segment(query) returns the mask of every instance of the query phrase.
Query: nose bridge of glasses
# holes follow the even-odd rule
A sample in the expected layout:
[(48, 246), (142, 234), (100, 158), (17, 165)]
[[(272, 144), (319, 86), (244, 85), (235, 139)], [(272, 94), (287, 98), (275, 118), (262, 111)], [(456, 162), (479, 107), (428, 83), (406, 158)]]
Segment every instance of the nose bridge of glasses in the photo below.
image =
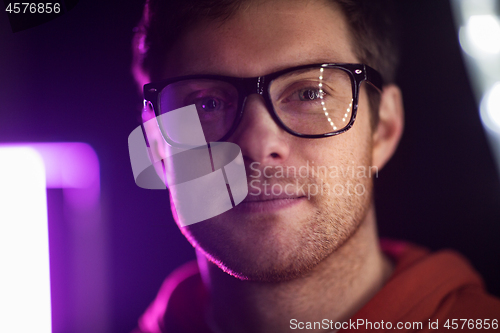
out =
[[(281, 122), (278, 118), (276, 114), (273, 110), (272, 104), (263, 92), (257, 92), (254, 90), (247, 94), (242, 102), (241, 107), (241, 114), (240, 121), (246, 117), (248, 122), (249, 119), (253, 119), (252, 122), (263, 124), (265, 123), (269, 125), (269, 120), (277, 127), (285, 130)], [(267, 130), (271, 130), (268, 127)], [(268, 117), (268, 119), (263, 119)]]
[[(257, 94), (263, 97), (264, 93), (264, 81), (263, 77), (255, 77), (251, 78), (243, 78), (239, 80), (237, 88), (239, 92), (239, 104), (241, 109), (241, 113), (243, 113), (247, 100), (250, 95)], [(268, 107), (264, 100), (263, 101), (265, 106)]]
[(240, 79), (239, 85), (238, 89), (241, 95), (241, 99), (244, 100), (250, 95), (253, 94), (257, 94), (262, 95), (264, 90), (264, 81), (263, 77), (254, 77), (252, 78), (244, 78)]
[(249, 96), (256, 94), (261, 96), (258, 98), (263, 104), (273, 117), (273, 113), (271, 109), (273, 105), (269, 105), (268, 97), (266, 93), (267, 85), (266, 77), (262, 76), (258, 77), (248, 78), (243, 79), (240, 83), (239, 89), (240, 93), (240, 105), (242, 113), (247, 101)]

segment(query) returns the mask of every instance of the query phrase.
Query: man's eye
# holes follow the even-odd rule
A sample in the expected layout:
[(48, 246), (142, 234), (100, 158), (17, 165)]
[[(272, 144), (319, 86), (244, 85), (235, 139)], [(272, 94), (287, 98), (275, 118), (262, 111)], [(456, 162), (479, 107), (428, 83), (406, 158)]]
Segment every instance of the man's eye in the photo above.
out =
[(286, 98), (281, 101), (285, 103), (292, 102), (312, 102), (316, 101), (325, 97), (325, 92), (319, 88), (315, 87), (306, 87), (308, 88), (303, 88), (296, 90), (290, 94), (287, 98)]
[(212, 112), (222, 110), (224, 107), (224, 102), (221, 100), (217, 98), (213, 97), (206, 97), (199, 99), (196, 103), (196, 105), (199, 111)]
[(302, 101), (313, 101), (323, 96), (323, 92), (321, 90), (314, 88), (306, 88), (308, 89), (303, 89), (298, 92), (299, 99)]

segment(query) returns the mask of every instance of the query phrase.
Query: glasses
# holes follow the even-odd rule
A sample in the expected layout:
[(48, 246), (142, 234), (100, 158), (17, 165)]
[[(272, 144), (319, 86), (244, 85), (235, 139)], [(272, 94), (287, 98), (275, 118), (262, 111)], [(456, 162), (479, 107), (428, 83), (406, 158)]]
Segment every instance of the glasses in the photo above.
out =
[(192, 75), (173, 78), (156, 83), (149, 83), (144, 86), (145, 103), (151, 104), (157, 117), (160, 129), (166, 141), (171, 144), (175, 144), (159, 116), (182, 107), (192, 105), (196, 107), (203, 131), (207, 142), (226, 141), (234, 132), (242, 119), (247, 97), (251, 94), (258, 94), (262, 96), (267, 108), (275, 122), (289, 134), (304, 138), (321, 138), (341, 134), (353, 126), (356, 116), (361, 83), (365, 81), (381, 92), (382, 86), (382, 77), (375, 69), (363, 64), (342, 64), (330, 63), (299, 66), (283, 70), (263, 76), (251, 78), (242, 78), (212, 75)]

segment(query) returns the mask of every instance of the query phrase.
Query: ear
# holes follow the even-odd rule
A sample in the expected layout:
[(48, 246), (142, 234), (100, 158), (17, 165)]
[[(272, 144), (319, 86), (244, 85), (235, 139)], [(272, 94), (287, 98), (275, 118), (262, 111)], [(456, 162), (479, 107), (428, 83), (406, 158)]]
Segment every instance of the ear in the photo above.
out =
[(384, 87), (381, 95), (381, 99), (379, 109), (379, 122), (373, 134), (373, 144), (372, 165), (382, 169), (382, 168), (392, 156), (397, 147), (403, 131), (404, 123), (404, 110), (401, 90), (395, 85), (391, 84)]

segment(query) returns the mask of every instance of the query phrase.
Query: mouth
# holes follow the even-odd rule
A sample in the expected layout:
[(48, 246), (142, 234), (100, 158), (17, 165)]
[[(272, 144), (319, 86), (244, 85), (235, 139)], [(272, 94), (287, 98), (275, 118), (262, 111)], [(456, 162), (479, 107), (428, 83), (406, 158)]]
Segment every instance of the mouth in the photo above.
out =
[(236, 208), (248, 213), (259, 213), (272, 212), (288, 208), (297, 205), (308, 198), (304, 196), (282, 194), (278, 195), (266, 195), (262, 193), (256, 194), (249, 193), (248, 195)]
[(305, 196), (295, 195), (286, 195), (285, 193), (278, 195), (259, 193), (261, 194), (255, 194), (250, 192), (247, 196), (243, 201), (242, 203), (261, 202), (271, 201), (278, 200), (291, 200), (298, 199)]

